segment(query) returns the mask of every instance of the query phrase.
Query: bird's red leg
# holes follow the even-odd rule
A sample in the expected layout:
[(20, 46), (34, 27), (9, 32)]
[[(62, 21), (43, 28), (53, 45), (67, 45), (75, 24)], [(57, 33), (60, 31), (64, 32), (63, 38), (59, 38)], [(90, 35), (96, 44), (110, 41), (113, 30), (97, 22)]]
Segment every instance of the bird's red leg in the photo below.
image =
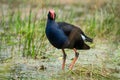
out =
[(66, 56), (67, 56), (64, 50), (65, 49), (62, 49), (63, 55), (63, 61), (62, 66), (62, 70), (64, 70), (66, 60)]
[(72, 70), (73, 67), (75, 63), (78, 58), (79, 54), (75, 48), (73, 49), (75, 53), (75, 57), (70, 65), (69, 69)]

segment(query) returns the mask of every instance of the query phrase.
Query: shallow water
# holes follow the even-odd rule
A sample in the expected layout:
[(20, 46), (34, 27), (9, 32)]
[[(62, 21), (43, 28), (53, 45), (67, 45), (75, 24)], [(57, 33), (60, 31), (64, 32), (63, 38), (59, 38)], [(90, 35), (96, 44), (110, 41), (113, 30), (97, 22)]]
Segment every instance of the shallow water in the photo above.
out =
[[(38, 59), (24, 58), (19, 55), (15, 54), (14, 55), (13, 57), (9, 57), (7, 54), (5, 58), (2, 59), (1, 57), (0, 72), (0, 79), (6, 80), (7, 79), (20, 79), (24, 80), (28, 79), (33, 80), (48, 80), (57, 79), (58, 77), (58, 80), (60, 79), (60, 76), (66, 75), (68, 76), (62, 78), (71, 79), (67, 74), (71, 74), (69, 73), (66, 74), (67, 71), (68, 73), (69, 64), (70, 64), (72, 60), (71, 60), (74, 56), (74, 52), (71, 50), (66, 50), (67, 56), (68, 54), (67, 59), (65, 71), (64, 74), (61, 68), (62, 58), (62, 51), (55, 49), (55, 53), (51, 53), (52, 56), (49, 57), (45, 59)], [(75, 67), (74, 65), (73, 71), (79, 70), (80, 68), (82, 69), (83, 67), (87, 69), (88, 69), (93, 66), (93, 71), (95, 66), (100, 68), (100, 69), (104, 68), (108, 70), (107, 71), (103, 73), (107, 75), (108, 74), (114, 76), (112, 77), (120, 78), (119, 75), (120, 70), (120, 66), (115, 64), (116, 63), (109, 63), (109, 62), (111, 59), (111, 57), (109, 53), (109, 48), (106, 44), (102, 44), (102, 45), (97, 46), (94, 48), (87, 51), (77, 51), (80, 53), (78, 61), (77, 60)], [(75, 76), (71, 76), (76, 79), (78, 78), (81, 79), (81, 76), (77, 77)], [(4, 56), (6, 55), (0, 54)], [(115, 51), (117, 52), (117, 50)], [(50, 52), (49, 50), (48, 52)], [(119, 53), (115, 53), (117, 54)], [(10, 53), (9, 55), (11, 55)]]

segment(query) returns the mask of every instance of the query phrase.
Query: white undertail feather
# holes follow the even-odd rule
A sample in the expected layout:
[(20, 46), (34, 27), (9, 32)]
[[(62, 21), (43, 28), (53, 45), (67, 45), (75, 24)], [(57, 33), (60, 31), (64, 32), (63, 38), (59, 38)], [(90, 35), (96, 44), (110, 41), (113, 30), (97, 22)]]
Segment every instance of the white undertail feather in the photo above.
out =
[(82, 39), (85, 40), (86, 40), (85, 36), (81, 34)]

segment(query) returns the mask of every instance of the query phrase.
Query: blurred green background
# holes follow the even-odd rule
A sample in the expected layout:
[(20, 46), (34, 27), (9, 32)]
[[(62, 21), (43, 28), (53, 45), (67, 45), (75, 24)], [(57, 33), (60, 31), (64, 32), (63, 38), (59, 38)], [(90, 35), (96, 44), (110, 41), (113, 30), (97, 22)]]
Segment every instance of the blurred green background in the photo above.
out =
[[(119, 80), (120, 78), (120, 8), (120, 0), (28, 0), (0, 0), (0, 64), (0, 79), (3, 80), (59, 80), (112, 80)], [(66, 68), (66, 72), (61, 72), (61, 63), (62, 51), (58, 50), (51, 46), (47, 39), (45, 35), (45, 30), (47, 18), (47, 14), (49, 10), (50, 9), (54, 9), (56, 13), (57, 16), (56, 21), (64, 21), (78, 26), (88, 35), (94, 39), (94, 40), (93, 44), (88, 44), (90, 45), (92, 49), (88, 51), (79, 51), (80, 53), (80, 57), (73, 71), (68, 71), (68, 68)], [(68, 59), (67, 66), (69, 66), (69, 64), (74, 56), (73, 52), (70, 50), (65, 50), (68, 54)]]

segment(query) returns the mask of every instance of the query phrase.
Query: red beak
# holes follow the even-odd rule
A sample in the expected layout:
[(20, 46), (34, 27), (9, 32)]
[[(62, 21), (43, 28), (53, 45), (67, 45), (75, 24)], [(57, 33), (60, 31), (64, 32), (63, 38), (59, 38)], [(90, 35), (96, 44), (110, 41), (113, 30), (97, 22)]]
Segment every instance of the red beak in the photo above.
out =
[(48, 11), (52, 14), (50, 15), (53, 20), (55, 17), (55, 11), (53, 10)]

